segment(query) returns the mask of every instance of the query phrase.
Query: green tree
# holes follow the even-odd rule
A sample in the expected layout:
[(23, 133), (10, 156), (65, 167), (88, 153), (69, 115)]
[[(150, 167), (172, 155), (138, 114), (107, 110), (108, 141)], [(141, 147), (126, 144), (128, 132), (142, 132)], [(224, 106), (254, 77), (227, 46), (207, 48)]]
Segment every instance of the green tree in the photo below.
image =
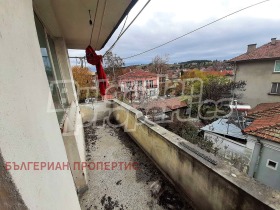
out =
[[(184, 95), (190, 95), (192, 87), (194, 90), (194, 94), (198, 94), (202, 91), (202, 105), (195, 104), (192, 108), (192, 115), (197, 116), (199, 109), (201, 116), (205, 117), (209, 117), (214, 116), (214, 113), (217, 113), (220, 117), (228, 114), (230, 110), (228, 106), (230, 102), (229, 99), (235, 98), (236, 99), (241, 99), (241, 94), (233, 94), (237, 91), (234, 90), (244, 91), (246, 86), (246, 81), (238, 81), (236, 82), (227, 77), (223, 76), (220, 71), (208, 72), (203, 72), (198, 70), (194, 70), (185, 73), (181, 78), (182, 80), (187, 79), (199, 78), (201, 81), (196, 81), (190, 82), (185, 86), (184, 91)], [(222, 99), (228, 99), (227, 102), (220, 102), (217, 104), (215, 103)], [(215, 117), (210, 120), (210, 122), (216, 119)], [(215, 102), (205, 102), (211, 100)]]

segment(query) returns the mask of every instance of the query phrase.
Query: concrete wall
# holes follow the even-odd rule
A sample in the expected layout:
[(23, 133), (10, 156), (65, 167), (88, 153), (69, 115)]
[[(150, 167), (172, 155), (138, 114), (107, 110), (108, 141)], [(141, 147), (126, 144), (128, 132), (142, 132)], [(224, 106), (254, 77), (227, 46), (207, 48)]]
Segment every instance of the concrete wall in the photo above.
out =
[(80, 112), (80, 109), (73, 100), (67, 114), (64, 124), (63, 133), (62, 132), (65, 147), (69, 163), (71, 164), (71, 168), (72, 174), (75, 184), (78, 193), (83, 193), (87, 188), (87, 183), (88, 181), (86, 168), (82, 169), (74, 165), (75, 162), (79, 162), (81, 163), (86, 161), (85, 154), (85, 147), (84, 134), (83, 125)]
[[(0, 187), (1, 185), (0, 192), (0, 209), (19, 209), (23, 210), (27, 209), (22, 198), (17, 189), (17, 188), (14, 183), (9, 172), (10, 171), (3, 170), (0, 177)], [(3, 158), (0, 151), (0, 168), (4, 170), (5, 166)]]
[(233, 140), (230, 139), (214, 133), (205, 131), (204, 136), (204, 138), (206, 138), (214, 143), (214, 147), (215, 147), (219, 148), (218, 153), (221, 156), (229, 160), (231, 160), (235, 158), (242, 159), (244, 166), (242, 166), (243, 172), (247, 172), (253, 150), (254, 149), (255, 141), (253, 141), (247, 140), (247, 144), (242, 144)]
[(275, 61), (253, 61), (255, 62), (238, 63), (237, 70), (236, 81), (243, 80), (247, 81), (246, 90), (244, 93), (242, 90), (243, 95), (242, 102), (247, 103), (253, 107), (260, 103), (276, 102), (280, 102), (280, 96), (274, 95), (269, 95), (271, 88), (271, 82), (280, 82), (280, 73), (273, 73), (274, 69)]
[(102, 102), (95, 102), (92, 104), (80, 104), (80, 107), (82, 119), (84, 123), (88, 122), (89, 123), (94, 122), (101, 121), (107, 118), (111, 110), (111, 108), (109, 104)]
[[(260, 159), (259, 166), (258, 164), (258, 169), (254, 176), (256, 179), (265, 184), (276, 189), (280, 190), (280, 165), (279, 167), (280, 159), (280, 152), (267, 147), (263, 147), (262, 149), (262, 153)], [(268, 159), (269, 159), (278, 163), (278, 166), (276, 170), (267, 167), (267, 163)]]
[[(228, 210), (233, 209), (280, 209), (280, 196), (279, 192), (268, 189), (241, 173), (225, 165), (219, 161), (217, 167), (194, 153), (186, 147), (193, 148), (201, 154), (205, 154), (202, 150), (193, 146), (185, 140), (161, 127), (149, 121), (145, 120), (140, 112), (129, 106), (115, 99), (113, 108), (111, 113), (124, 129), (153, 161), (163, 173), (167, 177), (172, 181), (176, 188), (185, 194), (195, 204), (198, 209)], [(233, 172), (237, 177), (232, 176)], [(211, 156), (209, 153), (205, 155)]]
[[(12, 0), (8, 1), (4, 0), (0, 0), (0, 96), (1, 100), (0, 107), (0, 146), (4, 161), (18, 163), (31, 161), (46, 162), (68, 162), (55, 111), (54, 112), (48, 112), (48, 103), (50, 99), (53, 106), (53, 104), (42, 58), (35, 25), (32, 4), (32, 0)], [(30, 209), (80, 209), (80, 207), (73, 180), (70, 170), (55, 170), (29, 171), (11, 170), (10, 173), (13, 181), (26, 206)]]
[(74, 162), (85, 162), (85, 146), (83, 125), (79, 106), (73, 78), (71, 67), (69, 62), (68, 53), (65, 41), (62, 37), (55, 37), (54, 40), (55, 48), (59, 65), (61, 72), (62, 79), (65, 85), (66, 93), (70, 106), (64, 124), (63, 134), (64, 143), (66, 150), (68, 159), (71, 164), (71, 168), (73, 177), (77, 191), (82, 193), (87, 187), (87, 172), (85, 167), (83, 170), (74, 170), (73, 165)]
[[(265, 140), (261, 140), (262, 145), (259, 162), (257, 166), (256, 172), (254, 175), (255, 178), (261, 182), (267, 185), (276, 189), (280, 190), (280, 145), (274, 142), (269, 141)], [(267, 166), (268, 159), (269, 160), (271, 160), (277, 163), (279, 163), (278, 164), (275, 170)]]

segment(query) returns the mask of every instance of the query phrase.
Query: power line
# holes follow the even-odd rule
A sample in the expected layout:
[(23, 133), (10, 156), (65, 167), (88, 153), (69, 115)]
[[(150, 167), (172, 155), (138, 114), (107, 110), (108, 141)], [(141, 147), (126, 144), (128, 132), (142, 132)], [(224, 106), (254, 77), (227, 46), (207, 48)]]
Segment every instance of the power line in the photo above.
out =
[(138, 13), (135, 17), (126, 28), (122, 33), (120, 33), (118, 37), (111, 47), (109, 48), (103, 56), (104, 56), (115, 46), (118, 41), (122, 36), (128, 29), (132, 24), (138, 17), (150, 2), (152, 0), (148, 0), (146, 3)]
[(162, 44), (152, 48), (148, 50), (146, 50), (140, 53), (136, 54), (133, 55), (125, 58), (122, 58), (123, 60), (132, 58), (143, 54), (151, 51), (161, 47), (177, 40), (184, 37), (201, 29), (213, 24), (226, 18), (242, 11), (258, 5), (267, 2), (271, 0), (265, 0), (260, 2), (259, 2), (243, 8), (231, 13), (227, 15), (217, 19), (207, 24), (193, 30), (189, 32), (171, 40)]

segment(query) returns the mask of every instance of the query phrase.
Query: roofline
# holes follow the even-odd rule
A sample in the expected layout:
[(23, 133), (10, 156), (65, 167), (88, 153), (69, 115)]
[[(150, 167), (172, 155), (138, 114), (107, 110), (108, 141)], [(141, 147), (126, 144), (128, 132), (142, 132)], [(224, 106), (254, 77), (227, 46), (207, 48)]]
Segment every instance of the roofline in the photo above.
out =
[(127, 76), (125, 77), (121, 75), (122, 76), (118, 76), (117, 78), (122, 79), (135, 78), (146, 78), (157, 77), (155, 76), (141, 76), (143, 75), (139, 76)]
[(113, 30), (111, 32), (107, 39), (105, 41), (100, 50), (104, 48), (104, 47), (112, 36), (119, 26), (123, 20), (133, 7), (134, 7), (138, 0), (131, 0), (131, 2), (123, 14), (119, 21), (115, 26)]
[[(159, 76), (155, 73), (147, 71), (149, 72), (147, 73), (153, 74), (155, 75), (143, 76), (136, 76), (138, 75), (134, 76), (129, 76), (125, 78), (130, 78), (141, 77), (139, 78), (144, 77), (155, 77)], [(126, 76), (127, 74), (132, 73), (138, 70), (140, 70), (146, 72), (145, 70), (141, 69), (135, 69), (134, 71), (130, 71), (124, 74), (117, 77), (117, 78), (121, 78)]]
[(274, 58), (263, 58), (253, 59), (239, 60), (235, 60), (231, 61), (231, 60), (226, 61), (226, 63), (241, 63), (246, 62), (261, 61), (266, 61), (277, 60), (279, 59), (280, 61), (280, 57), (276, 57)]
[(248, 133), (249, 132), (243, 132), (247, 135), (250, 135), (256, 137), (256, 138), (260, 138), (261, 140), (265, 140), (271, 142), (277, 143), (280, 144), (280, 142), (270, 139), (263, 137), (261, 137), (257, 135)]

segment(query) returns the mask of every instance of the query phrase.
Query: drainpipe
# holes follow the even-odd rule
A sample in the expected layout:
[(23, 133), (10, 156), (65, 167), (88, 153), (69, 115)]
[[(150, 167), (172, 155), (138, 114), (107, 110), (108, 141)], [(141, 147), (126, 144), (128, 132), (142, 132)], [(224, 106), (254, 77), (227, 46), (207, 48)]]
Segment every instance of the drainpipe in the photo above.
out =
[(250, 177), (254, 177), (254, 174), (258, 167), (258, 162), (260, 161), (258, 161), (260, 156), (262, 145), (260, 141), (259, 139), (255, 144), (254, 149), (251, 160), (249, 165), (249, 169), (248, 174)]
[[(237, 64), (235, 60), (234, 62), (234, 79), (233, 81), (235, 84), (236, 80), (237, 68)], [(232, 105), (234, 101), (235, 89), (236, 88), (232, 87)]]

